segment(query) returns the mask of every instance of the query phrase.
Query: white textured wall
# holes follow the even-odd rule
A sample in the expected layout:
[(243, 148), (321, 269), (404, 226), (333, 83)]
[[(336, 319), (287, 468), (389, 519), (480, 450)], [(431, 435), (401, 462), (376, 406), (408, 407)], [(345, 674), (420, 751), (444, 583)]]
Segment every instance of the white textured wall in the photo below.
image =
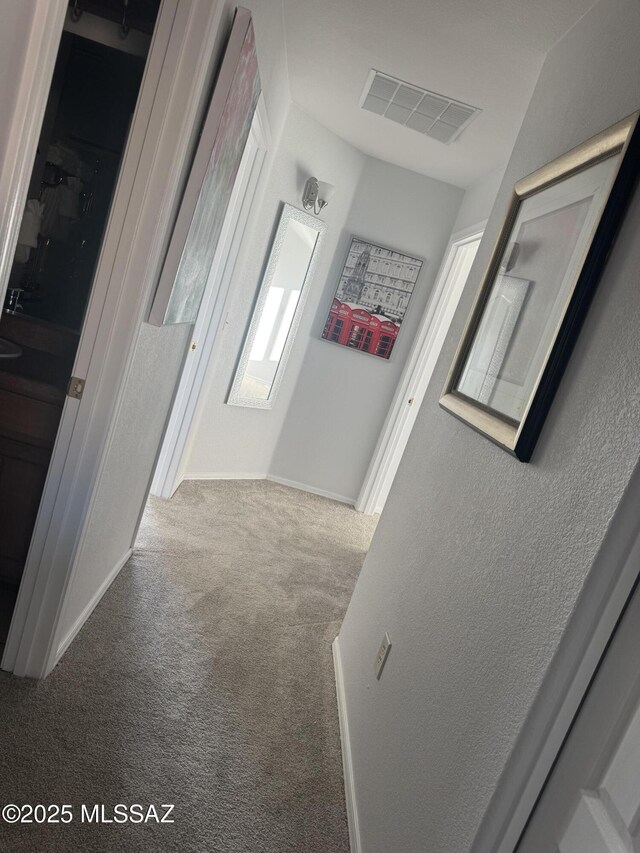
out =
[(455, 233), (477, 225), (487, 219), (493, 207), (504, 176), (506, 165), (493, 171), (467, 189), (457, 214), (453, 229)]
[[(640, 453), (640, 301), (637, 270), (640, 266), (640, 197), (633, 200), (530, 465), (521, 464), (437, 407), (438, 397), (514, 181), (640, 107), (640, 7), (635, 0), (602, 0), (547, 56), (466, 289), (352, 599), (340, 635), (363, 853), (466, 853), (541, 684)], [(375, 681), (373, 660), (384, 631), (388, 629), (394, 644), (381, 682)]]
[[(262, 477), (266, 475), (285, 419), (324, 286), (343, 236), (343, 226), (354, 196), (365, 158), (361, 153), (326, 129), (296, 107), (291, 106), (280, 140), (275, 139), (261, 200), (249, 224), (230, 288), (227, 306), (228, 322), (210, 362), (201, 399), (186, 453), (185, 477), (241, 476)], [(251, 315), (251, 308), (256, 296), (283, 202), (299, 207), (304, 182), (311, 174), (336, 186), (335, 196), (322, 215), (327, 227), (318, 251), (318, 258), (303, 316), (273, 410), (264, 410), (227, 406), (225, 402)]]
[[(368, 157), (330, 269), (308, 341), (301, 370), (271, 465), (270, 474), (353, 500), (357, 498), (426, 305), (464, 193), (461, 189), (378, 160)], [(320, 338), (349, 245), (352, 234), (425, 259), (400, 332), (389, 361), (328, 343)]]
[[(106, 579), (131, 546), (141, 509), (146, 499), (156, 456), (169, 411), (191, 327), (184, 325), (157, 328), (143, 323), (139, 331), (131, 370), (127, 378), (117, 422), (102, 475), (98, 483), (93, 507), (73, 581), (68, 591), (58, 637), (62, 641), (94, 598)], [(281, 130), (289, 100), (282, 20), (277, 4), (275, 15), (273, 0), (252, 0), (245, 5), (253, 10), (259, 62), (269, 119), (276, 132)], [(210, 16), (220, 15), (220, 22), (214, 47), (192, 43), (193, 58), (203, 49), (214, 70), (217, 66), (229, 31), (233, 7), (228, 1), (218, 9), (208, 1), (197, 0), (203, 35)], [(207, 93), (203, 93), (201, 101), (204, 110)], [(132, 280), (131, 288), (139, 284)]]

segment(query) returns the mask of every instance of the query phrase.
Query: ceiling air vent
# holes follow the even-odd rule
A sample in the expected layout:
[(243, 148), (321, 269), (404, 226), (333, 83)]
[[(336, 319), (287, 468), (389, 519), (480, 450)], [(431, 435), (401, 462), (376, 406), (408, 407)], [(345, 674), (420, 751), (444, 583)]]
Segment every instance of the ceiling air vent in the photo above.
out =
[(369, 75), (360, 102), (362, 108), (382, 116), (441, 142), (447, 144), (453, 141), (481, 110), (474, 107), (426, 90), (372, 69)]

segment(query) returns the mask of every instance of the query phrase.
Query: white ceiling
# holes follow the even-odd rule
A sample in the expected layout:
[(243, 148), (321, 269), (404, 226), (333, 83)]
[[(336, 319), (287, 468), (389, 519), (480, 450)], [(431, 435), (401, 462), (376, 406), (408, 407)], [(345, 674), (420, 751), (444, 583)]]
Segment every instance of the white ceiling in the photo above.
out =
[[(594, 4), (596, 0), (283, 0), (291, 94), (293, 100), (314, 118), (365, 153), (464, 188), (507, 162), (546, 53)], [(484, 110), (455, 141), (448, 146), (359, 108), (358, 103), (371, 68)]]

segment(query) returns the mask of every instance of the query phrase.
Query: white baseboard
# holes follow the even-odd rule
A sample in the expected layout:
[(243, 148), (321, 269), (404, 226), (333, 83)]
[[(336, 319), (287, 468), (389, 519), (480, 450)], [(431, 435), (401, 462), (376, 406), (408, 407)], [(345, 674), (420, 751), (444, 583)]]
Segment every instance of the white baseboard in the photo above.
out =
[(344, 683), (339, 642), (339, 637), (336, 637), (332, 645), (339, 721), (345, 792), (350, 847), (351, 853), (361, 853), (361, 848), (354, 779), (350, 742)]
[(232, 480), (236, 479), (241, 480), (247, 479), (250, 480), (263, 480), (268, 478), (266, 472), (252, 473), (239, 473), (235, 472), (231, 473), (224, 472), (220, 473), (202, 472), (190, 472), (183, 475), (181, 482), (194, 480)]
[(185, 479), (185, 477), (181, 475), (176, 480), (171, 491), (169, 498), (170, 499), (174, 496), (177, 491), (182, 483)]
[(191, 472), (183, 475), (181, 482), (195, 480), (266, 480), (303, 491), (318, 495), (330, 499), (353, 506), (356, 499), (325, 490), (303, 483), (291, 480), (265, 472), (232, 473)]
[(271, 474), (267, 474), (266, 479), (273, 482), (303, 491), (318, 495), (327, 498), (353, 506), (355, 502), (355, 499), (311, 486), (310, 485), (294, 481)]
[(114, 566), (74, 623), (72, 627), (59, 645), (56, 654), (56, 664), (66, 651), (81, 629), (109, 587), (131, 556), (134, 550), (131, 547)]

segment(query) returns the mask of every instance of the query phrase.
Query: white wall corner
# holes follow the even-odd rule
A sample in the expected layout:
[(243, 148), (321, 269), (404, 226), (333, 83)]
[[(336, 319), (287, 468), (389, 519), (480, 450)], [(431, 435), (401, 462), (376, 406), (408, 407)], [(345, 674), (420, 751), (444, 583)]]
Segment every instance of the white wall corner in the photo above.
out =
[(351, 853), (361, 853), (361, 847), (352, 759), (350, 743), (345, 691), (341, 658), (339, 640), (337, 636), (332, 645), (336, 690), (341, 746), (347, 815), (350, 847)]
[(183, 475), (180, 482), (195, 481), (228, 480), (262, 480), (267, 479), (267, 474), (265, 471), (255, 472), (220, 472), (197, 471), (193, 472), (188, 472)]
[(346, 496), (316, 487), (308, 484), (278, 476), (270, 473), (265, 476), (267, 480), (292, 488), (310, 493), (352, 506), (355, 504), (355, 498)]

